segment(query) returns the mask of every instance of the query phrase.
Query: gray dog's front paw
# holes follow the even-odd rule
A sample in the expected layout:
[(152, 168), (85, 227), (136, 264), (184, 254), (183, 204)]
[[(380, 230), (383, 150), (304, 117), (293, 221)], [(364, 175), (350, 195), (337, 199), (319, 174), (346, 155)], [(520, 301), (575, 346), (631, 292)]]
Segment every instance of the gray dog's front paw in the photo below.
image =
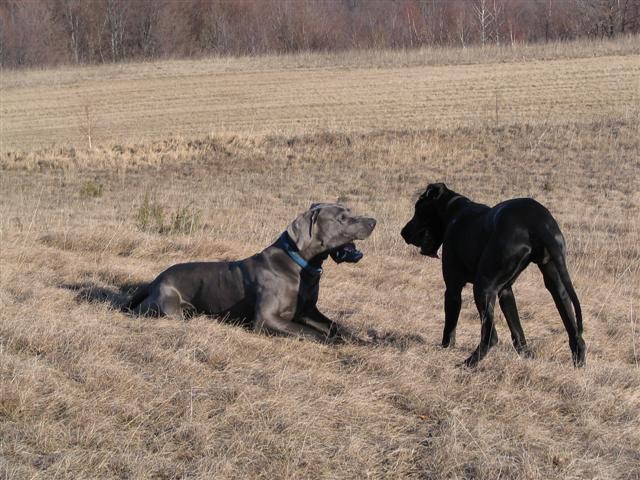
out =
[(368, 345), (373, 343), (369, 340), (364, 339), (345, 327), (339, 324), (334, 322), (331, 327), (331, 332), (327, 339), (327, 343), (336, 344), (352, 343), (360, 345)]

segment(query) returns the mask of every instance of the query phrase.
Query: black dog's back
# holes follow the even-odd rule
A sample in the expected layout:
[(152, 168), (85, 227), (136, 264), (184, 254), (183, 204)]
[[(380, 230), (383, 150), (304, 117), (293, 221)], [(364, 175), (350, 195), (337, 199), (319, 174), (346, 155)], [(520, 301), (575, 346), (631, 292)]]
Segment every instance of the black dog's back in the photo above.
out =
[(547, 208), (532, 198), (518, 198), (505, 201), (496, 205), (487, 212), (484, 224), (485, 233), (489, 236), (498, 235), (502, 243), (517, 241), (526, 242), (531, 246), (532, 250), (530, 257), (530, 261), (537, 264), (545, 263), (548, 259), (549, 255), (545, 253), (545, 248), (550, 241), (558, 244), (564, 252), (564, 239), (556, 221)]

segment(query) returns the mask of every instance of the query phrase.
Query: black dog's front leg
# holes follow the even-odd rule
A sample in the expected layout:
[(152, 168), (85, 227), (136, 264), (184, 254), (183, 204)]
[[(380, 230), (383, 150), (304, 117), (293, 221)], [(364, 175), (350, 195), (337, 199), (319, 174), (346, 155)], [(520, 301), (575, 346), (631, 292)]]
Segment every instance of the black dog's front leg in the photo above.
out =
[(462, 286), (453, 288), (447, 287), (445, 294), (445, 323), (443, 332), (442, 345), (443, 348), (447, 348), (455, 345), (455, 334), (462, 302), (461, 297)]
[(446, 286), (444, 307), (445, 313), (445, 321), (443, 333), (442, 344), (443, 348), (453, 347), (455, 344), (455, 334), (461, 308), (461, 294), (466, 282), (459, 276), (460, 267), (447, 249), (443, 247), (442, 258), (442, 264), (443, 276)]

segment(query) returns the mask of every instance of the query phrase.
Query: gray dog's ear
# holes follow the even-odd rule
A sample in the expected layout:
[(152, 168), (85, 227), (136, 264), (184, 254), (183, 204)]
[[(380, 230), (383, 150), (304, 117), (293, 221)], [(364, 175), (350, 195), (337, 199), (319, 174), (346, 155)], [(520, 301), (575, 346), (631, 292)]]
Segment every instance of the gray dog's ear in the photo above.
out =
[[(308, 233), (310, 238), (314, 237), (313, 236), (312, 230), (316, 223), (320, 210), (319, 208), (312, 208), (311, 212), (311, 216), (309, 222), (309, 231)], [(318, 205), (320, 204), (316, 204), (314, 205)]]
[(446, 189), (446, 185), (443, 183), (437, 183), (433, 184), (430, 184), (427, 188), (422, 197), (427, 200), (436, 200), (441, 197)]
[(321, 209), (313, 207), (301, 214), (287, 227), (287, 232), (291, 238), (296, 244), (299, 250), (304, 250), (309, 244), (313, 238), (313, 228), (316, 222)]

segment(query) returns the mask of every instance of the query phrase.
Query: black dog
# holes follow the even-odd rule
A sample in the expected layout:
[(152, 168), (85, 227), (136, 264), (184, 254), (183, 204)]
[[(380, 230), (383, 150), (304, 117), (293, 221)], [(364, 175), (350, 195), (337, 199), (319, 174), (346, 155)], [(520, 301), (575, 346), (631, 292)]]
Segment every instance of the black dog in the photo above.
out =
[(521, 355), (531, 357), (520, 322), (511, 286), (521, 272), (532, 262), (538, 265), (543, 275), (546, 288), (550, 291), (568, 334), (574, 366), (585, 365), (586, 346), (582, 338), (582, 318), (580, 305), (567, 270), (565, 258), (566, 250), (565, 241), (557, 223), (548, 210), (533, 199), (524, 198), (505, 201), (492, 208), (476, 203), (450, 190), (442, 183), (430, 184), (416, 202), (414, 216), (401, 231), (402, 236), (407, 243), (419, 247), (421, 254), (436, 258), (438, 249), (442, 244), (442, 265), (445, 284), (445, 323), (442, 344), (445, 348), (455, 343), (455, 331), (461, 306), (461, 291), (466, 283), (472, 283), (475, 302), (482, 321), (481, 342), (473, 353), (463, 364), (474, 367), (497, 341), (493, 315), (496, 296), (509, 326), (514, 346)]

